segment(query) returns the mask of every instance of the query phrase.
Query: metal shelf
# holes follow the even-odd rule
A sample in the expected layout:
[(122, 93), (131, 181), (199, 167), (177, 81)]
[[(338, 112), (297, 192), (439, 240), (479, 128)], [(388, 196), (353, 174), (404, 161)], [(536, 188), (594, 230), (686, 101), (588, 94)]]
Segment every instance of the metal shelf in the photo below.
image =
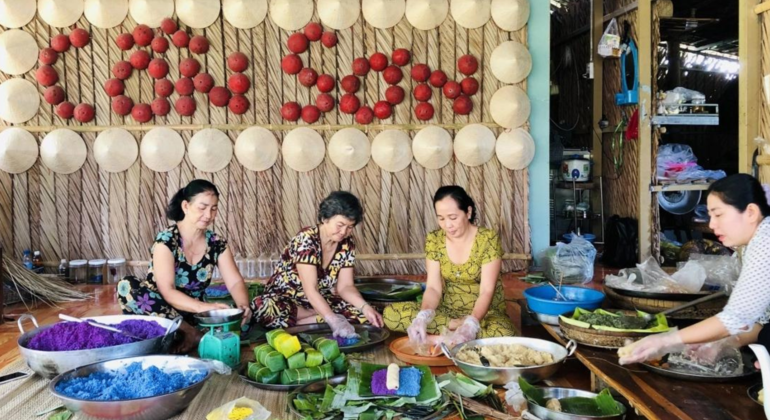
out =
[(650, 186), (650, 192), (683, 191), (704, 191), (708, 189), (711, 183), (707, 183), (703, 184), (675, 184), (653, 185)]
[(711, 126), (715, 125), (719, 125), (719, 114), (678, 114), (676, 115), (657, 115), (652, 117), (652, 125), (707, 125)]
[[(574, 182), (574, 189), (579, 190), (591, 190), (595, 189), (596, 185), (594, 182)], [(555, 184), (555, 188), (560, 189), (573, 190), (573, 183), (566, 181), (560, 181)]]

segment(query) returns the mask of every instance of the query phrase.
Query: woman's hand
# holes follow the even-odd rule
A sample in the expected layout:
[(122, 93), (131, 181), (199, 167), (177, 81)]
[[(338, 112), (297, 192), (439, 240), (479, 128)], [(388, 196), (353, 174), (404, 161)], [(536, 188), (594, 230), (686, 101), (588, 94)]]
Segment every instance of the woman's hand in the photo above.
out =
[(331, 327), (334, 337), (350, 338), (358, 336), (353, 326), (349, 323), (345, 317), (339, 314), (334, 314), (325, 318), (326, 323)]
[(463, 324), (464, 318), (456, 318), (450, 320), (447, 327), (450, 331), (454, 331), (455, 330)]
[(221, 303), (202, 303), (202, 310), (198, 312), (205, 312), (213, 310), (226, 309), (231, 309), (231, 306), (227, 304)]
[(452, 347), (475, 339), (480, 329), (479, 321), (474, 316), (467, 316), (459, 327), (451, 334), (447, 337), (446, 341), (448, 341), (447, 345), (451, 348)]
[(249, 306), (245, 305), (246, 306), (239, 306), (238, 308), (243, 310), (244, 311), (241, 324), (242, 326), (248, 324), (250, 321), (252, 316), (252, 312)]
[(382, 328), (384, 324), (381, 314), (377, 311), (370, 305), (366, 303), (362, 311), (363, 314), (371, 324), (379, 328)]
[(425, 310), (421, 310), (412, 322), (412, 324), (406, 329), (409, 337), (409, 341), (416, 345), (421, 345), (425, 344), (427, 337), (427, 325), (432, 321), (435, 316), (435, 311), (430, 309)]
[(677, 329), (669, 332), (651, 335), (619, 349), (618, 354), (620, 357), (619, 362), (621, 365), (645, 362), (643, 361), (660, 359), (667, 354), (680, 352), (684, 350), (685, 346)]

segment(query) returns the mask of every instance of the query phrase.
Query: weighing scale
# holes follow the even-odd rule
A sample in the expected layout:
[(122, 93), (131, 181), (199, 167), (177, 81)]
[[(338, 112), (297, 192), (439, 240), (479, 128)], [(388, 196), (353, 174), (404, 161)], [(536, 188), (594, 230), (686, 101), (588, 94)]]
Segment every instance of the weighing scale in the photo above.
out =
[(243, 309), (223, 309), (203, 312), (195, 315), (196, 321), (197, 319), (201, 328), (208, 328), (208, 332), (202, 337), (198, 347), (198, 354), (201, 359), (211, 359), (220, 361), (231, 367), (237, 366), (240, 362), (240, 323), (242, 319)]

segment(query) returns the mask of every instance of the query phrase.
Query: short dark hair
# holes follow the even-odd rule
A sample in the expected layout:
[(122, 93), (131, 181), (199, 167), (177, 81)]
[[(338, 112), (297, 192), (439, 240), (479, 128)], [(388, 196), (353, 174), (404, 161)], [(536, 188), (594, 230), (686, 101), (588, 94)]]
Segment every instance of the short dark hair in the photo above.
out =
[(763, 217), (770, 217), (770, 205), (764, 189), (757, 179), (747, 174), (734, 174), (716, 181), (709, 186), (708, 194), (714, 194), (724, 203), (736, 208), (739, 212), (743, 213), (750, 204), (757, 204)]
[(433, 198), (434, 209), (436, 203), (447, 197), (451, 197), (456, 202), (459, 209), (467, 214), (467, 209), (471, 207), (470, 221), (472, 224), (476, 224), (477, 212), (475, 202), (462, 187), (454, 185), (440, 187), (436, 192)]
[(349, 192), (345, 191), (335, 191), (330, 194), (320, 203), (318, 211), (318, 222), (322, 224), (324, 220), (328, 220), (337, 215), (340, 215), (352, 221), (356, 225), (362, 221), (363, 213), (363, 209), (359, 200), (356, 196)]
[(206, 180), (200, 179), (195, 179), (175, 193), (168, 205), (166, 211), (167, 218), (176, 222), (183, 220), (185, 216), (182, 206), (182, 202), (185, 201), (191, 202), (196, 195), (203, 193), (211, 193), (218, 197), (219, 197), (219, 193), (217, 187), (212, 183)]

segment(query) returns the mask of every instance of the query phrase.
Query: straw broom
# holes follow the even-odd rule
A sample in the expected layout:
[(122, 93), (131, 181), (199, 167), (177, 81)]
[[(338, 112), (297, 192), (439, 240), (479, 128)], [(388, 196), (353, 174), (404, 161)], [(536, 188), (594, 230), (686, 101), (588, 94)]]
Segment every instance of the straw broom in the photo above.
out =
[[(31, 271), (18, 262), (3, 254), (3, 280), (14, 284), (18, 292), (20, 288), (30, 293), (33, 297), (52, 307), (57, 307), (56, 303), (80, 301), (88, 299), (91, 295), (79, 291), (73, 290), (70, 284), (55, 278), (45, 277)], [(22, 301), (26, 307), (26, 302)]]

